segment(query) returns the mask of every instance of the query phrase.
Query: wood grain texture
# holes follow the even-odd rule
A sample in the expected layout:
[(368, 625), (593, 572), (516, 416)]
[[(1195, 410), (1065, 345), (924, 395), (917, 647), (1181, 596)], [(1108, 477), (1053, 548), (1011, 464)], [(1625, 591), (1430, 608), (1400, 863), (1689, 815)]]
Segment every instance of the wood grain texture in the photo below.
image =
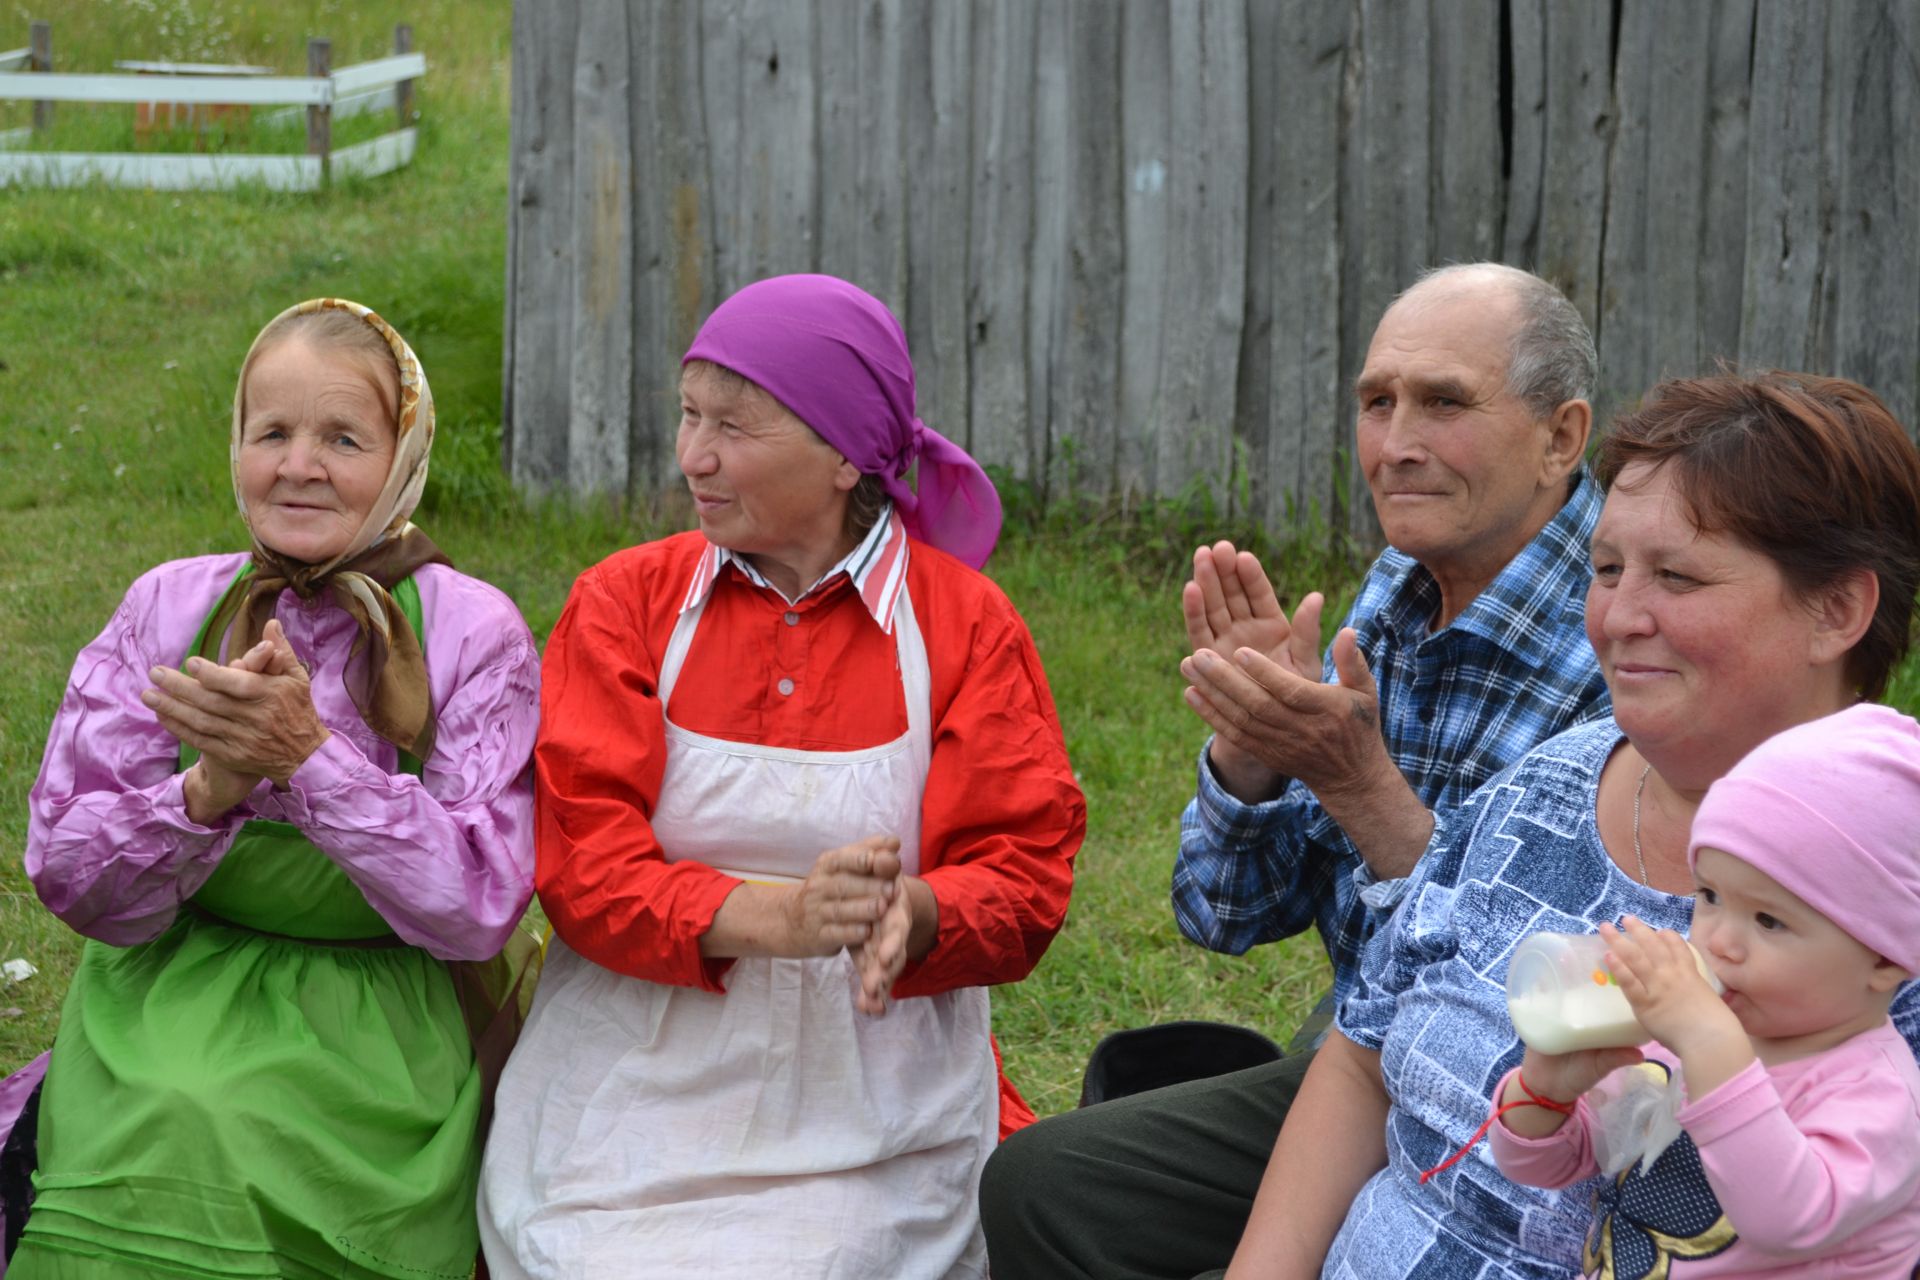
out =
[(708, 134), (697, 80), (701, 42), (699, 0), (654, 0), (636, 11), (629, 29), (633, 75), (629, 100), (630, 120), (641, 123), (633, 165), (635, 330), (626, 492), (648, 506), (684, 489), (675, 459), (679, 362), (714, 302)]
[(566, 485), (573, 311), (571, 300), (575, 247), (573, 229), (573, 78), (579, 14), (578, 0), (555, 0), (551, 4), (517, 6), (513, 15), (516, 65), (512, 83), (508, 285), (512, 323), (507, 335), (503, 435), (509, 474), (517, 486), (537, 493)]
[(902, 80), (909, 176), (906, 192), (908, 219), (905, 321), (916, 370), (920, 417), (930, 426), (964, 446), (969, 435), (970, 339), (969, 321), (972, 122), (972, 25), (966, 7), (927, 0), (905, 0), (903, 47), (908, 66)]
[(1126, 263), (1124, 252), (1124, 171), (1122, 125), (1121, 42), (1123, 11), (1109, 0), (1069, 0), (1066, 35), (1068, 168), (1066, 193), (1066, 268), (1058, 305), (1062, 334), (1051, 399), (1053, 418), (1047, 491), (1108, 494), (1118, 482), (1121, 329)]
[(1742, 365), (1805, 369), (1813, 363), (1818, 326), (1825, 166), (1822, 155), (1827, 6), (1819, 0), (1772, 0), (1758, 8), (1754, 40), (1745, 249), (1745, 278), (1739, 356)]
[(1047, 502), (1067, 492), (1122, 499), (1210, 495), (1223, 519), (1256, 518), (1281, 534), (1324, 517), (1368, 541), (1379, 535), (1351, 456), (1350, 385), (1382, 310), (1427, 265), (1493, 256), (1538, 271), (1565, 289), (1594, 326), (1601, 353), (1600, 414), (1632, 404), (1657, 377), (1710, 370), (1720, 360), (1836, 371), (1865, 380), (1910, 423), (1920, 411), (1919, 0), (1620, 0), (1617, 5), (1528, 0), (650, 0), (615, 5), (556, 0), (515, 11), (503, 450), (517, 485), (619, 492), (647, 501), (679, 487), (671, 455), (678, 359), (704, 314), (736, 288), (773, 272), (825, 269), (867, 287), (901, 315), (917, 363), (921, 417)]
[(1255, 234), (1268, 243), (1266, 306), (1252, 309), (1248, 320), (1268, 316), (1268, 395), (1244, 414), (1255, 470), (1256, 515), (1269, 527), (1308, 529), (1334, 518), (1338, 464), (1351, 451), (1352, 417), (1343, 386), (1339, 337), (1342, 280), (1338, 221), (1340, 109), (1347, 58), (1348, 15), (1317, 0), (1290, 0), (1279, 7), (1271, 31), (1254, 38), (1255, 55), (1271, 48), (1272, 74), (1255, 76), (1255, 85), (1268, 84), (1271, 105), (1255, 114), (1254, 138), (1271, 142), (1272, 199), (1270, 225)]
[(1163, 412), (1158, 452), (1158, 475), (1162, 494), (1179, 495), (1203, 485), (1225, 510), (1236, 479), (1234, 441), (1236, 371), (1244, 314), (1249, 143), (1246, 7), (1240, 0), (1201, 0), (1171, 9), (1172, 88), (1169, 238), (1182, 267), (1169, 275), (1166, 297), (1167, 329), (1161, 349)]
[(1163, 493), (1157, 472), (1157, 440), (1163, 415), (1161, 380), (1166, 297), (1170, 267), (1169, 206), (1170, 119), (1173, 75), (1167, 7), (1155, 0), (1126, 0), (1122, 16), (1122, 55), (1123, 240), (1126, 269), (1122, 289), (1120, 377), (1120, 431), (1116, 449), (1117, 491), (1123, 495)]
[(981, 464), (1002, 467), (1023, 480), (1034, 476), (1036, 451), (1029, 433), (1029, 276), (1034, 228), (1033, 171), (1034, 90), (1038, 10), (1027, 0), (985, 0), (973, 6), (973, 114), (969, 297), (969, 448)]
[(574, 60), (574, 97), (572, 234), (575, 248), (571, 296), (573, 341), (570, 348), (567, 482), (573, 493), (624, 492), (627, 488), (635, 342), (633, 292), (634, 285), (629, 41), (626, 7), (594, 4), (583, 8)]
[(1920, 70), (1916, 57), (1920, 18), (1915, 5), (1894, 0), (1833, 7), (1829, 14), (1828, 81), (1832, 95), (1825, 152), (1833, 166), (1831, 231), (1822, 308), (1822, 367), (1876, 389), (1911, 433), (1915, 428), (1915, 383), (1920, 361), (1920, 240), (1913, 222), (1920, 209), (1920, 131), (1915, 128)]

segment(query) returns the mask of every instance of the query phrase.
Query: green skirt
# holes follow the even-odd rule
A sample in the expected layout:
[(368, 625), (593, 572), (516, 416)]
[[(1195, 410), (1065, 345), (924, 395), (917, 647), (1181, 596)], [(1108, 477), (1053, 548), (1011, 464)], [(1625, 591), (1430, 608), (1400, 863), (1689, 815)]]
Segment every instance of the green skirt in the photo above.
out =
[(35, 1204), (10, 1273), (17, 1280), (66, 1276), (171, 1275), (239, 1278), (467, 1280), (477, 1252), (475, 1210), (481, 1090), (468, 1035), (445, 964), (416, 948), (331, 946), (262, 934), (187, 909), (159, 939), (127, 949), (89, 941), (65, 1003), (42, 1097)]

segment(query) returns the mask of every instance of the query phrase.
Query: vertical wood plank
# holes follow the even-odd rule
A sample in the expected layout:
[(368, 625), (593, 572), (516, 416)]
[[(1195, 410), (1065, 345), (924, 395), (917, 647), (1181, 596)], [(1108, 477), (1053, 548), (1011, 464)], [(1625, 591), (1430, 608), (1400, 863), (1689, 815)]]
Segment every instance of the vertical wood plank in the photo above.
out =
[(1028, 451), (1043, 502), (1049, 495), (1047, 484), (1053, 462), (1051, 450), (1055, 434), (1066, 432), (1064, 349), (1067, 340), (1065, 306), (1068, 247), (1068, 185), (1071, 163), (1068, 123), (1068, 0), (1038, 0), (1031, 185), (1034, 216), (1027, 313)]
[(920, 417), (940, 433), (964, 445), (969, 439), (970, 337), (968, 314), (970, 290), (970, 186), (972, 159), (972, 25), (968, 7), (925, 0), (903, 0), (905, 146), (914, 164), (914, 180), (907, 184), (908, 234), (905, 321), (916, 367)]
[(1122, 10), (1108, 0), (1070, 0), (1067, 31), (1069, 175), (1064, 203), (1067, 214), (1067, 270), (1059, 308), (1064, 328), (1055, 386), (1049, 494), (1081, 493), (1105, 498), (1116, 484), (1124, 256), (1120, 62)]
[(1430, 163), (1433, 188), (1431, 263), (1486, 260), (1498, 256), (1505, 193), (1501, 173), (1499, 0), (1447, 0), (1432, 8)]
[(1699, 275), (1702, 368), (1712, 368), (1721, 358), (1732, 362), (1738, 354), (1744, 279), (1746, 208), (1750, 96), (1750, 66), (1755, 18), (1755, 0), (1714, 0), (1708, 73), (1709, 111), (1705, 158), (1704, 233)]
[(815, 91), (812, 0), (714, 0), (702, 10), (702, 95), (710, 132), (712, 200), (715, 211), (716, 296), (722, 299), (746, 284), (773, 274), (810, 271), (816, 266)]
[(851, 280), (899, 311), (903, 308), (906, 283), (906, 187), (903, 146), (903, 13), (891, 0), (817, 0), (819, 107), (820, 270)]
[(1545, 11), (1545, 126), (1537, 258), (1533, 269), (1565, 291), (1591, 328), (1596, 325), (1608, 145), (1610, 140), (1612, 15), (1610, 5), (1549, 4)]
[(1178, 496), (1194, 485), (1205, 486), (1224, 507), (1228, 502), (1236, 471), (1233, 443), (1234, 403), (1241, 328), (1244, 317), (1248, 155), (1248, 81), (1246, 7), (1240, 0), (1202, 0), (1173, 8), (1171, 16), (1172, 88), (1169, 232), (1172, 244), (1180, 247), (1181, 269), (1170, 276), (1166, 297), (1167, 330), (1162, 347), (1161, 385), (1166, 407), (1158, 457), (1161, 493)]
[[(1343, 218), (1347, 219), (1348, 280), (1354, 287), (1343, 294), (1343, 342), (1347, 381), (1359, 372), (1374, 327), (1390, 302), (1431, 260), (1431, 177), (1428, 121), (1431, 105), (1429, 6), (1382, 0), (1362, 0), (1359, 9), (1359, 65)], [(1379, 541), (1379, 527), (1355, 458), (1347, 479), (1349, 531), (1365, 544)]]
[(713, 304), (710, 217), (705, 119), (696, 77), (700, 61), (699, 0), (654, 0), (635, 12), (629, 31), (634, 69), (628, 116), (637, 125), (632, 187), (636, 292), (628, 494), (648, 507), (683, 491), (674, 455), (679, 360)]
[(1920, 205), (1920, 131), (1916, 131), (1916, 39), (1920, 39), (1920, 6), (1901, 0), (1874, 0), (1855, 6), (1834, 7), (1827, 78), (1835, 93), (1829, 156), (1837, 166), (1831, 245), (1827, 260), (1829, 306), (1824, 307), (1825, 368), (1863, 383), (1881, 396), (1910, 433), (1916, 429), (1916, 374), (1920, 372)]
[(626, 6), (593, 4), (583, 9), (574, 55), (573, 272), (567, 467), (568, 486), (574, 493), (627, 493), (635, 342), (633, 295), (634, 222), (631, 205), (630, 46)]
[(1813, 363), (1820, 279), (1823, 183), (1821, 146), (1827, 7), (1818, 0), (1776, 0), (1759, 8), (1754, 39), (1746, 232), (1746, 266), (1739, 356), (1742, 365), (1805, 369)]
[(1252, 137), (1272, 139), (1272, 209), (1265, 232), (1250, 227), (1250, 238), (1269, 242), (1267, 306), (1248, 317), (1269, 316), (1269, 394), (1263, 406), (1262, 447), (1255, 450), (1257, 514), (1269, 528), (1289, 526), (1304, 531), (1334, 519), (1336, 469), (1352, 438), (1351, 417), (1341, 383), (1339, 190), (1340, 106), (1347, 64), (1349, 14), (1317, 0), (1287, 0), (1275, 7), (1271, 33), (1251, 39), (1256, 59), (1271, 49), (1271, 74), (1255, 74), (1252, 83), (1271, 85), (1265, 106), (1254, 109)]
[(517, 5), (514, 11), (510, 186), (511, 251), (508, 263), (511, 322), (507, 336), (503, 430), (509, 474), (518, 487), (541, 493), (566, 483), (573, 268), (573, 65), (580, 0), (553, 0), (545, 5)]
[(1126, 0), (1122, 31), (1122, 94), (1124, 279), (1120, 371), (1120, 437), (1117, 447), (1118, 485), (1123, 496), (1158, 493), (1156, 444), (1163, 418), (1161, 379), (1166, 292), (1169, 268), (1169, 179), (1172, 70), (1168, 7), (1156, 0)]
[(1691, 375), (1700, 369), (1700, 262), (1718, 236), (1709, 234), (1703, 215), (1706, 186), (1702, 164), (1708, 137), (1708, 78), (1698, 71), (1709, 64), (1713, 14), (1709, 5), (1689, 5), (1675, 11), (1652, 0), (1627, 0), (1623, 7), (1615, 86), (1618, 116), (1610, 160), (1597, 336), (1601, 369), (1595, 407), (1602, 420), (1634, 401), (1662, 374)]
[(1531, 269), (1538, 255), (1542, 188), (1545, 162), (1547, 83), (1546, 33), (1546, 0), (1508, 0), (1510, 81), (1508, 177), (1500, 256), (1505, 263)]
[(1036, 25), (1037, 10), (1025, 0), (990, 0), (974, 7), (974, 108), (970, 299), (970, 450), (981, 463), (1004, 467), (1023, 480), (1035, 475), (1029, 435), (1028, 282), (1034, 219), (1032, 192)]

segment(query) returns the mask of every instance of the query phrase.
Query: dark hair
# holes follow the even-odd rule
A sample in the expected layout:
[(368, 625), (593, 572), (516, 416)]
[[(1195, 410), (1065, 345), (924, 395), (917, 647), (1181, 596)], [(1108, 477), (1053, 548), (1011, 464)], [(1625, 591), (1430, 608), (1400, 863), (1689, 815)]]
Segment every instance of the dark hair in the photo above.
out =
[(1879, 580), (1879, 602), (1869, 628), (1848, 655), (1847, 675), (1869, 701), (1880, 698), (1911, 642), (1916, 591), (1920, 591), (1920, 451), (1881, 400), (1863, 386), (1845, 379), (1776, 371), (1754, 376), (1727, 375), (1662, 381), (1635, 412), (1617, 418), (1597, 450), (1593, 471), (1609, 487), (1632, 464), (1668, 468), (1699, 532), (1729, 535), (1772, 560), (1801, 600), (1814, 600), (1854, 570), (1869, 569)]
[[(845, 520), (846, 531), (856, 539), (864, 537), (874, 526), (889, 499), (879, 476), (863, 473), (850, 493)], [(703, 359), (686, 361), (681, 370), (682, 382), (689, 374), (699, 374), (710, 378), (717, 389), (726, 394), (736, 395), (750, 391), (763, 396), (812, 430), (814, 429), (763, 387), (731, 368)]]

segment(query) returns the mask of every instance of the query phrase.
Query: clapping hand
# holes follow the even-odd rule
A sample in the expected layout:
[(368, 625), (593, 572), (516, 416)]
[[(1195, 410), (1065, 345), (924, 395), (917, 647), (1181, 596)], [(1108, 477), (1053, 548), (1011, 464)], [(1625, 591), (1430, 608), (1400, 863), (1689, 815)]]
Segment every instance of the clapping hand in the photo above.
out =
[(1258, 559), (1249, 552), (1237, 551), (1230, 542), (1223, 541), (1194, 551), (1192, 577), (1182, 590), (1182, 605), (1190, 646), (1196, 651), (1207, 649), (1230, 661), (1239, 648), (1251, 648), (1305, 679), (1320, 680), (1319, 631), (1324, 599), (1320, 592), (1308, 593), (1289, 621)]
[(805, 880), (788, 891), (783, 912), (790, 944), (779, 953), (797, 956), (825, 956), (864, 945), (899, 893), (900, 841), (893, 836), (873, 836), (821, 853)]
[(203, 757), (190, 778), (190, 811), (219, 815), (240, 802), (264, 776), (282, 785), (330, 734), (313, 708), (308, 675), (276, 619), (267, 622), (261, 641), (226, 665), (191, 656), (181, 669), (157, 666), (148, 673), (154, 685), (142, 693), (143, 704), (153, 710), (164, 728)]

